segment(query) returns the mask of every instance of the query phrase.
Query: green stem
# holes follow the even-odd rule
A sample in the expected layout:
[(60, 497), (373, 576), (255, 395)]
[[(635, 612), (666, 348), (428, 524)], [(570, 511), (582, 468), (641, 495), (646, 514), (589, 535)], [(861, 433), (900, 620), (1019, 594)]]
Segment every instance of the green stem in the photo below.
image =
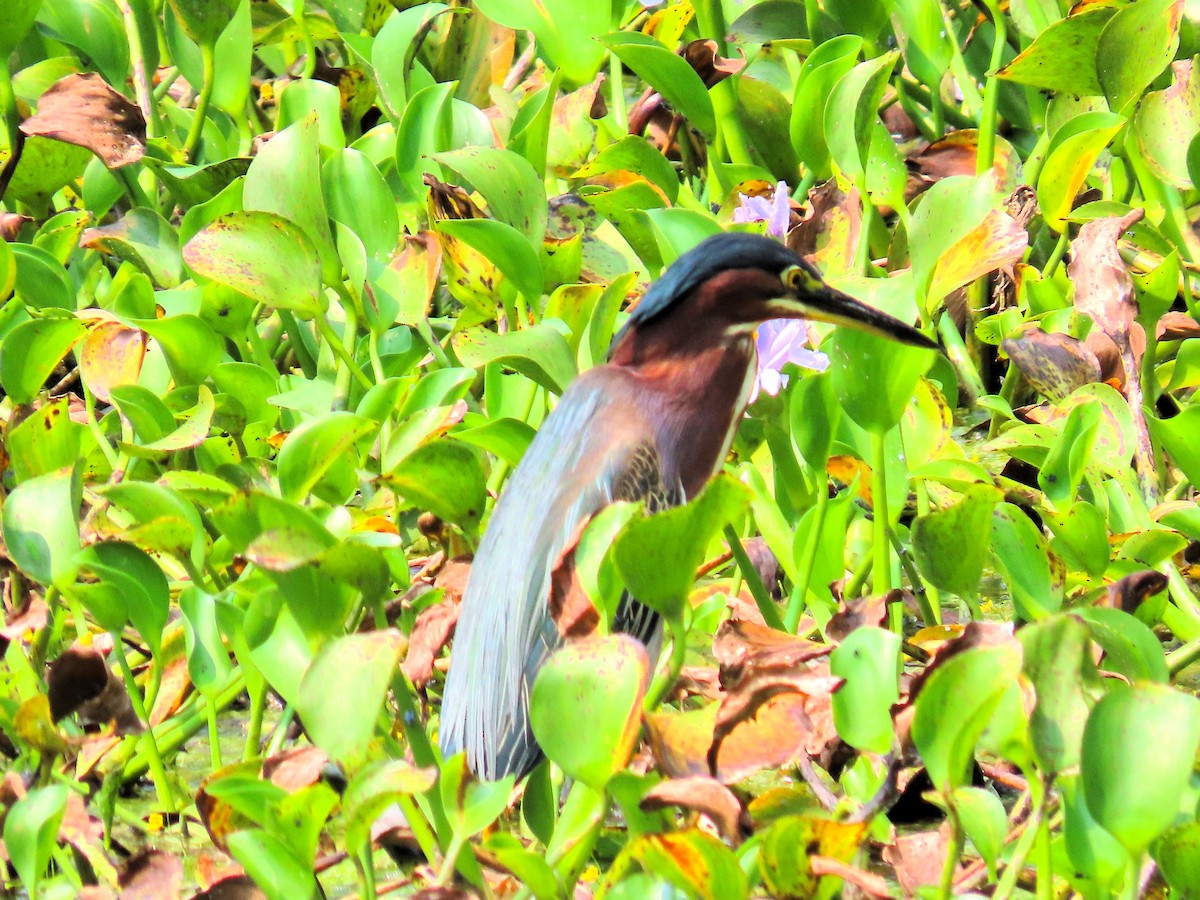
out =
[(680, 620), (667, 621), (671, 639), (671, 651), (667, 669), (656, 674), (643, 702), (643, 712), (653, 712), (663, 701), (676, 680), (683, 667), (686, 655), (686, 629)]
[(851, 577), (847, 583), (843, 595), (848, 598), (855, 598), (860, 596), (867, 579), (873, 571), (873, 559), (871, 554), (866, 554), (860, 562), (858, 568), (852, 572)]
[[(735, 76), (724, 79), (709, 90), (716, 119), (718, 134), (730, 162), (739, 165), (753, 165), (754, 161), (739, 113), (739, 108), (735, 88)], [(701, 37), (710, 37), (716, 42), (719, 54), (723, 56), (728, 52), (725, 37), (727, 31), (721, 0), (696, 0), (693, 5)]]
[(610, 101), (613, 115), (622, 134), (627, 134), (629, 129), (626, 101), (624, 93), (624, 85), (622, 64), (619, 58), (614, 54), (609, 54), (610, 70), (609, 74), (610, 86)]
[(120, 633), (111, 631), (114, 647), (113, 654), (121, 671), (122, 676), (135, 713), (147, 726), (140, 739), (148, 759), (154, 782), (157, 799), (165, 814), (175, 813), (177, 808), (156, 739), (145, 704), (129, 664), (122, 651), (122, 643)]
[(986, 393), (981, 377), (974, 367), (966, 346), (951, 316), (944, 314), (938, 319), (937, 327), (946, 355), (952, 364), (968, 403), (973, 403), (976, 398)]
[[(325, 316), (320, 314), (314, 320), (321, 335), (325, 340), (333, 353), (344, 368), (338, 372), (338, 379), (335, 384), (334, 408), (345, 408), (336, 406), (340, 402), (344, 404), (348, 396), (349, 380), (352, 376), (364, 390), (370, 390), (372, 383), (354, 360), (352, 352), (357, 332), (357, 324), (352, 311), (348, 309), (345, 312), (344, 335), (339, 337)], [(337, 385), (345, 378), (344, 393), (339, 394)], [(351, 346), (346, 346), (347, 341)]]
[(963, 851), (965, 842), (963, 830), (956, 814), (951, 813), (951, 840), (947, 850), (947, 854), (943, 867), (939, 888), (940, 896), (944, 898), (951, 898), (953, 894), (953, 883), (959, 859)]
[(202, 68), (202, 86), (198, 96), (193, 118), (184, 145), (184, 153), (190, 162), (195, 162), (194, 156), (202, 135), (205, 121), (215, 82), (215, 43), (200, 44)]
[(784, 623), (780, 618), (776, 605), (745, 550), (738, 535), (732, 526), (725, 525), (724, 534), (734, 560), (764, 619), (768, 626), (781, 631), (784, 627)]
[(223, 767), (221, 750), (217, 707), (212, 696), (205, 694), (204, 699), (205, 712), (207, 721), (210, 749), (210, 758), (213, 771), (218, 771)]
[[(1029, 854), (1038, 836), (1045, 811), (1045, 792), (1038, 790), (1042, 797), (1034, 802), (1034, 809), (1024, 831), (1018, 840), (1011, 856), (992, 896), (993, 900), (1008, 900), (1012, 895)], [(1035, 791), (1035, 780), (1030, 780), (1031, 794)]]
[(316, 64), (316, 51), (315, 42), (308, 24), (306, 16), (306, 0), (295, 0), (293, 8), (293, 17), (301, 33), (305, 51), (306, 58), (301, 74), (301, 78), (309, 79), (314, 76)]
[(812, 524), (809, 531), (789, 602), (784, 621), (785, 630), (790, 633), (795, 633), (804, 609), (807, 604), (807, 597), (815, 564), (815, 559), (819, 546), (819, 540), (828, 507), (828, 485), (824, 478), (820, 478), (818, 484)]
[(999, 85), (995, 72), (1001, 68), (1007, 37), (1005, 16), (999, 12), (994, 3), (985, 1), (995, 29), (994, 40), (985, 89), (982, 109), (978, 125), (977, 174), (983, 174), (991, 170), (993, 166), (997, 123), (997, 109)]
[(1195, 637), (1175, 650), (1167, 654), (1166, 659), (1169, 671), (1173, 677), (1186, 668), (1200, 659), (1200, 637)]
[(878, 217), (878, 213), (866, 189), (865, 176), (858, 187), (862, 204), (862, 215), (856, 259), (857, 268), (862, 275), (867, 277), (871, 275), (872, 264), (870, 250), (870, 237), (873, 226)]
[(1064, 224), (1064, 230), (1059, 236), (1055, 245), (1043, 268), (1042, 279), (1047, 280), (1053, 276), (1057, 269), (1069, 245), (1069, 234), (1067, 229)]
[(279, 309), (278, 313), (280, 320), (291, 339), (291, 344), (296, 356), (297, 360), (306, 379), (313, 380), (317, 377), (317, 366), (316, 361), (305, 339), (302, 328), (290, 310)]
[(260, 690), (250, 692), (250, 714), (247, 729), (247, 734), (242, 757), (243, 763), (259, 758), (263, 719), (265, 713), (267, 689), (265, 683)]
[(606, 795), (591, 788), (577, 780), (571, 787), (546, 852), (546, 862), (553, 867), (562, 885), (566, 886), (571, 893), (599, 835), (607, 805)]
[(410, 796), (401, 794), (396, 800), (417, 842), (426, 858), (431, 864), (438, 856), (440, 851), (435, 834), (430, 828), (425, 816)]
[[(881, 596), (892, 590), (891, 565), (891, 547), (888, 535), (888, 516), (885, 433), (880, 432), (872, 433), (872, 494), (874, 514), (873, 569), (873, 593)], [(897, 603), (889, 607), (889, 626), (899, 634), (902, 626), (902, 611)]]
[(7, 56), (0, 54), (0, 81), (0, 113), (3, 117), (4, 128), (7, 148), (11, 154), (0, 168), (0, 193), (6, 189), (18, 162), (19, 152), (23, 134), (19, 130), (20, 116), (12, 83), (12, 78)]
[(375, 900), (377, 895), (372, 847), (372, 841), (368, 835), (358, 853), (356, 859), (356, 864), (359, 870), (361, 893), (366, 900)]
[[(902, 76), (894, 82), (901, 93), (915, 101), (931, 111), (936, 103), (933, 92), (923, 85), (906, 76)], [(942, 111), (944, 120), (959, 129), (975, 127), (976, 122), (953, 106), (947, 106), (943, 104)]]
[(152, 75), (148, 66), (136, 14), (129, 0), (116, 0), (124, 25), (129, 49), (132, 78), (136, 100), (145, 120), (147, 138), (154, 138), (160, 134), (158, 114), (152, 91)]
[(466, 836), (455, 833), (452, 837), (438, 873), (436, 883), (440, 886), (448, 886), (452, 877), (458, 858), (467, 840)]

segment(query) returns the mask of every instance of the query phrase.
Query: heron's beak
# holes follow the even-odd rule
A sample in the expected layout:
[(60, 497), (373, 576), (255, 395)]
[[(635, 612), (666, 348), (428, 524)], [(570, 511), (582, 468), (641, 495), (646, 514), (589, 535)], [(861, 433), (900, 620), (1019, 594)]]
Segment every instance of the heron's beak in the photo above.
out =
[(769, 303), (768, 308), (777, 316), (783, 318), (800, 318), (850, 327), (913, 346), (928, 349), (938, 349), (937, 343), (915, 328), (848, 295), (833, 288), (806, 272), (806, 283), (798, 285), (794, 291)]

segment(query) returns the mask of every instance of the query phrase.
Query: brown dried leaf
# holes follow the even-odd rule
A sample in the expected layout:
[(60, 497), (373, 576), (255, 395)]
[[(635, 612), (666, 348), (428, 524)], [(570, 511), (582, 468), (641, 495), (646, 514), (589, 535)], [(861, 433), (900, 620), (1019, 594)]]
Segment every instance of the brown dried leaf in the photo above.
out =
[(1106, 586), (1104, 604), (1133, 614), (1140, 605), (1151, 597), (1166, 589), (1168, 581), (1167, 576), (1153, 570), (1148, 570), (1129, 574)]
[(1004, 339), (1001, 346), (1029, 383), (1038, 393), (1052, 400), (1061, 400), (1083, 385), (1100, 381), (1102, 372), (1100, 362), (1094, 352), (1085, 344), (1065, 334), (1044, 332), (1040, 327), (1034, 326), (1015, 338)]
[(726, 686), (738, 678), (748, 669), (775, 666), (784, 667), (795, 666), (832, 653), (832, 645), (820, 644), (749, 621), (731, 619), (721, 623), (714, 638), (713, 647), (714, 656), (721, 667), (721, 680)]
[(179, 859), (164, 852), (151, 849), (142, 852), (128, 860), (122, 868), (119, 878), (120, 900), (174, 900), (178, 897), (183, 878), (183, 868)]
[(32, 217), (10, 212), (0, 213), (0, 239), (10, 242), (14, 242), (18, 240), (19, 234), (21, 229), (24, 224), (33, 221)]
[(1086, 223), (1071, 245), (1071, 260), (1066, 270), (1075, 287), (1074, 306), (1090, 317), (1100, 329), (1119, 345), (1132, 327), (1137, 313), (1133, 282), (1117, 250), (1117, 241), (1124, 232), (1144, 217), (1144, 210), (1139, 207), (1123, 217), (1106, 217)]
[[(768, 700), (758, 711), (755, 719), (739, 724), (725, 739), (718, 753), (717, 779), (726, 784), (736, 783), (766, 768), (779, 768), (790, 764), (803, 752), (812, 734), (811, 721), (805, 710), (805, 698), (792, 692)], [(718, 707), (715, 703), (702, 709), (685, 712), (660, 712), (646, 716), (646, 733), (657, 767), (670, 777), (711, 776), (708, 759)]]
[(408, 650), (401, 668), (417, 688), (424, 687), (432, 677), (434, 661), (453, 635), (460, 611), (460, 603), (454, 599), (446, 599), (441, 602), (425, 609), (419, 614), (410, 637)]
[(160, 688), (150, 714), (150, 724), (155, 727), (163, 722), (177, 711), (190, 692), (192, 687), (188, 670), (188, 661), (185, 655), (181, 653), (165, 662)]
[(853, 885), (867, 895), (882, 898), (892, 897), (888, 882), (882, 877), (831, 857), (820, 855), (808, 856), (808, 863), (814, 875), (819, 877), (828, 876), (838, 878)]
[(874, 595), (866, 597), (843, 600), (840, 609), (830, 619), (825, 630), (828, 639), (835, 642), (841, 642), (854, 630), (860, 627), (881, 625), (887, 613), (888, 604), (894, 602), (902, 602), (907, 591), (894, 590), (885, 595)]
[(1176, 311), (1169, 311), (1160, 318), (1157, 325), (1157, 338), (1161, 341), (1174, 341), (1200, 337), (1200, 324), (1187, 313)]
[[(24, 600), (18, 608), (5, 607), (4, 612), (4, 623), (0, 627), (0, 638), (9, 641), (21, 639), (27, 632), (36, 632), (46, 625), (48, 614), (48, 608), (43, 598), (33, 591), (25, 592)], [(11, 580), (4, 585), (6, 596), (11, 586)]]
[(273, 755), (264, 760), (262, 768), (262, 776), (290, 793), (312, 785), (321, 780), (322, 769), (329, 761), (325, 753), (318, 748), (310, 746), (292, 748)]
[(97, 73), (67, 75), (54, 84), (39, 98), (37, 114), (26, 120), (20, 126), (22, 133), (31, 136), (39, 135), (87, 148), (97, 154), (109, 168), (117, 168), (140, 160), (145, 153), (146, 123), (139, 108), (108, 85)]
[(569, 639), (586, 637), (594, 632), (600, 621), (600, 617), (578, 578), (575, 566), (575, 551), (584, 530), (592, 517), (588, 516), (581, 521), (559, 554), (551, 569), (550, 582), (549, 609), (561, 635)]
[(644, 811), (655, 811), (674, 806), (705, 815), (710, 818), (723, 838), (732, 844), (740, 843), (743, 832), (741, 827), (742, 807), (737, 797), (720, 782), (710, 776), (693, 776), (684, 778), (674, 778), (656, 785), (647, 792), (638, 805)]
[(747, 66), (745, 59), (719, 57), (717, 41), (710, 39), (693, 40), (680, 50), (680, 54), (699, 75), (706, 88), (711, 89), (714, 85), (739, 72)]
[(105, 852), (104, 837), (104, 826), (99, 818), (90, 814), (87, 809), (85, 800), (78, 794), (73, 792), (68, 795), (65, 813), (59, 828), (59, 838), (69, 844), (88, 861), (96, 875), (102, 880), (114, 885), (118, 883), (118, 874)]
[(948, 821), (936, 830), (923, 831), (897, 836), (894, 844), (883, 847), (883, 860), (892, 866), (905, 893), (910, 896), (921, 886), (939, 884), (949, 844), (950, 828)]
[(848, 194), (841, 190), (833, 178), (809, 193), (810, 212), (787, 236), (786, 243), (793, 250), (815, 263), (824, 273), (849, 271), (854, 267), (861, 228), (861, 204), (857, 189), (853, 187)]
[(212, 884), (207, 889), (193, 895), (189, 900), (267, 900), (267, 896), (255, 883), (249, 876), (239, 874), (224, 878)]
[(77, 711), (86, 703), (99, 697), (103, 692), (111, 676), (103, 656), (93, 648), (76, 644), (70, 647), (49, 665), (47, 680), (47, 690), (52, 718), (57, 721)]

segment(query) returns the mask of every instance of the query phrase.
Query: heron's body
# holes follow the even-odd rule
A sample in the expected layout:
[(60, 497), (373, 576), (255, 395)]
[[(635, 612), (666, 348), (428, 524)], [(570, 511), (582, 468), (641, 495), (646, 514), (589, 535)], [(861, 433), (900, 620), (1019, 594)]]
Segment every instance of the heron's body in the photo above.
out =
[[(614, 500), (643, 500), (651, 510), (679, 503), (697, 493), (722, 464), (745, 406), (755, 370), (754, 325), (781, 314), (771, 302), (786, 291), (780, 275), (797, 269), (806, 289), (827, 291), (811, 269), (779, 244), (751, 235), (726, 235), (711, 239), (683, 257), (651, 288), (614, 343), (609, 363), (586, 372), (569, 387), (542, 426), (499, 499), (475, 557), (458, 624), (442, 705), (440, 740), (445, 755), (465, 750), (470, 768), (485, 780), (526, 772), (542, 757), (529, 726), (528, 703), (534, 678), (546, 658), (565, 641), (548, 609), (552, 569), (583, 522)], [(649, 643), (658, 630), (657, 619), (637, 603), (626, 599), (614, 625)], [(830, 291), (869, 327), (904, 326)]]

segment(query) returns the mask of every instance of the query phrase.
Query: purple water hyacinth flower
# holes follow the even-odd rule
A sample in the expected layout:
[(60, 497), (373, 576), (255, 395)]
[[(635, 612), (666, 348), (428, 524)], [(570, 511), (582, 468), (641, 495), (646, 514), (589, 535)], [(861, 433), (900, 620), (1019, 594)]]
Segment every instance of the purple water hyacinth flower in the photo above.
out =
[(779, 238), (786, 237), (790, 218), (789, 191), (786, 182), (779, 181), (771, 198), (739, 194), (740, 199), (739, 208), (733, 212), (733, 223), (767, 222), (767, 235)]
[(757, 329), (758, 373), (751, 391), (749, 402), (753, 403), (760, 391), (775, 397), (787, 384), (788, 378), (782, 372), (784, 365), (791, 363), (820, 372), (824, 371), (829, 365), (827, 354), (807, 348), (807, 323), (802, 320), (775, 319), (764, 323)]
[[(753, 403), (761, 391), (775, 397), (787, 383), (787, 377), (782, 374), (782, 368), (789, 363), (822, 372), (830, 365), (826, 354), (807, 348), (807, 324), (801, 320), (772, 320), (761, 325), (757, 331), (758, 371), (748, 402)], [(740, 203), (732, 218), (735, 223), (766, 222), (768, 235), (783, 239), (786, 235), (790, 218), (789, 193), (787, 183), (780, 180), (770, 198), (740, 195)]]

